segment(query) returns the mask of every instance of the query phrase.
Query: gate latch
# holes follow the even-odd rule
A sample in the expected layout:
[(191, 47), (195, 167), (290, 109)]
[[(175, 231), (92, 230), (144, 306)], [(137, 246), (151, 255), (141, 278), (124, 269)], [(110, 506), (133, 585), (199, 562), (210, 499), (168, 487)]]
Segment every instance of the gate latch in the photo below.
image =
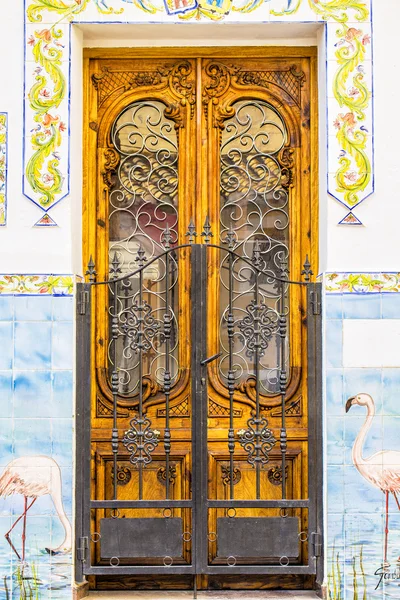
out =
[(322, 544), (322, 535), (316, 532), (313, 532), (311, 537), (313, 548), (313, 553), (315, 557), (319, 557), (321, 556)]
[(201, 366), (204, 366), (212, 362), (217, 359), (221, 356), (222, 356), (222, 352), (219, 353), (214, 355), (208, 358), (203, 360), (200, 362)]
[(77, 560), (83, 562), (85, 562), (87, 557), (88, 543), (88, 537), (82, 537), (78, 539), (80, 544), (77, 550)]

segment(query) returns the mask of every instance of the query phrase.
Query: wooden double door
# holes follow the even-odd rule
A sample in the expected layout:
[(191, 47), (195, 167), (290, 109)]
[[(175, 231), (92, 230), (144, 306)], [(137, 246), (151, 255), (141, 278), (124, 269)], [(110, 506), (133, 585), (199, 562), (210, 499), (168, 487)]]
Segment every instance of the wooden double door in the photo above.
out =
[(78, 479), (77, 543), (78, 547), (77, 579), (88, 576), (93, 587), (126, 589), (134, 587), (201, 588), (308, 587), (314, 582), (318, 567), (320, 526), (318, 347), (320, 312), (319, 286), (313, 283), (306, 255), (316, 267), (315, 158), (314, 56), (312, 50), (283, 51), (246, 49), (240, 58), (229, 50), (189, 52), (156, 51), (145, 59), (134, 52), (90, 52), (86, 58), (85, 155), (85, 241), (88, 282), (78, 289), (78, 403), (81, 419), (76, 423), (83, 457)]

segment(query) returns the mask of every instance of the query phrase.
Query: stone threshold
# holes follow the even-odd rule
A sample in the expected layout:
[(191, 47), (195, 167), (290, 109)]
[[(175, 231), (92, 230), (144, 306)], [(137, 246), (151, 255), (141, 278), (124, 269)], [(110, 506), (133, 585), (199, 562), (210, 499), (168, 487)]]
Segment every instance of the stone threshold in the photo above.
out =
[[(197, 594), (197, 600), (296, 600), (320, 600), (315, 592), (310, 591), (235, 591), (199, 591)], [(192, 591), (143, 591), (123, 592), (125, 591), (111, 592), (103, 591), (101, 592), (90, 592), (88, 598), (92, 600), (192, 600), (194, 597)]]

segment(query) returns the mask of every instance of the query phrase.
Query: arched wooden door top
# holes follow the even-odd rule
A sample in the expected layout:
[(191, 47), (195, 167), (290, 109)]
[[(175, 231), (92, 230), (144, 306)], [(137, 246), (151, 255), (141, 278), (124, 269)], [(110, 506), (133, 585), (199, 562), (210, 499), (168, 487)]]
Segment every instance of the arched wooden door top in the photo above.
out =
[[(150, 59), (142, 58), (96, 61), (91, 64), (90, 108), (94, 121), (90, 121), (92, 149), (97, 156), (97, 182), (88, 192), (96, 197), (97, 215), (95, 245), (96, 263), (99, 276), (106, 276), (109, 270), (109, 205), (110, 183), (120, 159), (112, 139), (113, 126), (120, 115), (130, 107), (142, 102), (163, 104), (165, 114), (175, 125), (179, 147), (177, 163), (179, 167), (178, 202), (179, 223), (175, 238), (183, 241), (190, 218), (194, 218), (199, 231), (205, 215), (209, 215), (215, 239), (221, 242), (220, 201), (221, 142), (226, 126), (235, 115), (235, 108), (242, 102), (259, 103), (272, 108), (284, 124), (286, 137), (277, 158), (284, 182), (283, 186), (290, 199), (285, 217), (290, 223), (290, 234), (287, 241), (290, 275), (294, 278), (300, 278), (303, 259), (312, 251), (308, 232), (311, 228), (310, 137), (310, 64), (308, 59), (275, 57), (271, 58), (177, 58)], [(298, 323), (290, 332), (291, 362), (291, 395), (295, 394), (300, 382), (304, 342)], [(107, 359), (106, 347), (107, 327), (104, 318), (99, 337), (104, 343), (96, 349), (100, 361), (99, 382), (104, 393), (107, 389), (105, 365)], [(215, 371), (215, 364), (210, 370), (217, 401), (222, 401), (227, 392)], [(214, 293), (210, 295), (210, 314), (218, 314), (217, 302), (219, 286), (215, 266), (210, 275), (215, 277)], [(236, 395), (238, 401), (254, 403), (251, 380), (248, 386), (238, 388)], [(185, 290), (188, 286), (189, 271), (181, 281), (181, 319), (185, 322)], [(218, 351), (218, 332), (212, 327), (210, 338), (210, 352)], [(297, 289), (290, 299), (290, 310), (295, 312), (302, 301)], [(188, 385), (188, 365), (181, 364), (184, 386)], [(149, 385), (149, 394), (153, 397), (152, 404), (157, 402), (157, 386)], [(182, 349), (181, 360), (188, 363), (189, 355)], [(100, 303), (107, 303), (104, 289)]]

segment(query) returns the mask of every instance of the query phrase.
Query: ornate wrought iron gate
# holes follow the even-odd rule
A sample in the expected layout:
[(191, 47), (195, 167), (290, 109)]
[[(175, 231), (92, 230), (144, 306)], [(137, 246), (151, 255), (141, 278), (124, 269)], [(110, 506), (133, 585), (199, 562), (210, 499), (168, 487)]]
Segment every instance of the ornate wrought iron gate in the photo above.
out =
[[(77, 406), (76, 581), (82, 581), (85, 575), (182, 574), (230, 574), (256, 575), (315, 574), (321, 581), (322, 567), (321, 384), (321, 284), (310, 282), (310, 266), (306, 260), (303, 282), (291, 282), (283, 254), (276, 253), (273, 265), (267, 264), (261, 245), (255, 240), (251, 258), (234, 251), (233, 230), (226, 232), (226, 246), (213, 245), (208, 220), (200, 239), (189, 225), (187, 243), (173, 246), (168, 226), (162, 235), (164, 252), (148, 261), (139, 245), (134, 273), (122, 274), (116, 257), (110, 281), (95, 282), (94, 264), (88, 265), (89, 282), (77, 285)], [(191, 393), (190, 458), (186, 465), (186, 485), (177, 490), (174, 486), (174, 464), (181, 451), (179, 431), (171, 429), (171, 391), (179, 370), (176, 366), (177, 323), (173, 292), (180, 270), (190, 266), (190, 325), (186, 342), (191, 348)], [(108, 288), (110, 313), (109, 378), (113, 396), (108, 440), (104, 440), (111, 467), (105, 475), (112, 481), (111, 487), (101, 487), (94, 479), (96, 457), (92, 451), (91, 413), (93, 409), (94, 362), (91, 351), (96, 314), (94, 299), (100, 288)], [(308, 461), (307, 483), (297, 488), (288, 481), (296, 476), (291, 448), (286, 422), (292, 414), (293, 404), (288, 403), (289, 361), (289, 329), (297, 318), (307, 330), (307, 385), (308, 441), (300, 460)], [(208, 373), (216, 364), (228, 390), (227, 425), (217, 444), (226, 459), (221, 467), (226, 493), (221, 494), (213, 484), (212, 450), (207, 424), (209, 413)], [(211, 325), (207, 305), (208, 274), (213, 265), (218, 265), (221, 287), (225, 288), (226, 305), (219, 310), (220, 352), (208, 357), (207, 332)], [(163, 431), (155, 430), (144, 401), (150, 383), (146, 379), (149, 361), (157, 375), (159, 389), (164, 394)], [(245, 384), (251, 386), (254, 402), (246, 427), (236, 430), (235, 394), (244, 381), (242, 365), (246, 364)], [(137, 397), (128, 430), (121, 431), (118, 398), (129, 388)], [(272, 426), (260, 398), (268, 386), (279, 398), (279, 426)], [(148, 471), (155, 456), (165, 465), (156, 474), (165, 486), (164, 499), (151, 499), (154, 482)], [(245, 462), (254, 481), (237, 494), (236, 487)], [(121, 498), (119, 484), (135, 477), (135, 497)], [(153, 281), (163, 282), (150, 298), (144, 281), (153, 267), (156, 271)], [(299, 293), (300, 303), (289, 313), (289, 297), (295, 287)], [(296, 498), (291, 490), (301, 489)]]

